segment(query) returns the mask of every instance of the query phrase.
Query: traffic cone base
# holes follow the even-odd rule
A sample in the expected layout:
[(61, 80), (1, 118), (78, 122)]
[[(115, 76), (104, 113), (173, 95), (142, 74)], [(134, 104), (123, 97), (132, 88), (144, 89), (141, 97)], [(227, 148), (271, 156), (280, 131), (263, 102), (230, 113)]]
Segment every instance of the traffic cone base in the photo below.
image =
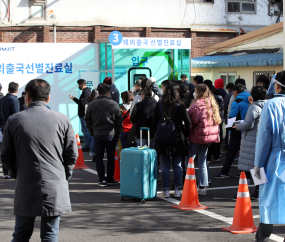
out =
[(250, 196), (246, 177), (245, 172), (241, 172), (238, 191), (233, 221), (232, 225), (229, 227), (223, 227), (222, 229), (230, 232), (234, 234), (253, 233), (257, 231), (257, 227), (254, 224)]
[(239, 228), (232, 226), (228, 227), (224, 227), (222, 228), (223, 230), (228, 231), (234, 234), (252, 233), (257, 232), (257, 228), (258, 227), (254, 226), (250, 228)]
[(82, 150), (80, 141), (79, 136), (80, 135), (76, 134), (77, 143), (78, 147), (78, 154), (79, 154), (74, 168), (75, 170), (78, 169), (90, 169), (90, 167), (88, 167), (85, 165), (84, 158)]
[(199, 203), (196, 181), (195, 170), (193, 158), (190, 158), (189, 160), (186, 177), (185, 178), (184, 186), (181, 201), (178, 206), (177, 204), (171, 207), (182, 210), (191, 210), (206, 209), (209, 207), (203, 206)]
[(186, 206), (188, 205), (184, 206), (179, 204), (180, 205), (174, 205), (171, 207), (186, 211), (187, 210), (193, 210), (204, 209), (208, 209), (209, 207), (204, 206), (200, 204), (198, 205), (192, 205)]

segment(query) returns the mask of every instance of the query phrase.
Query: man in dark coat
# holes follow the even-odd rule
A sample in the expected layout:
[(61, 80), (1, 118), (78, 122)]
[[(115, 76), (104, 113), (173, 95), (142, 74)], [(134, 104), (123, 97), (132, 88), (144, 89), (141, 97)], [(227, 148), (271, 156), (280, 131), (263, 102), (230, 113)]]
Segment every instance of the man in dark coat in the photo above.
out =
[[(3, 134), (5, 126), (9, 117), (16, 113), (20, 111), (19, 106), (19, 102), (17, 98), (18, 89), (19, 85), (14, 82), (10, 82), (8, 88), (8, 92), (4, 97), (0, 99), (0, 125), (2, 130), (2, 134)], [(7, 169), (5, 165), (2, 165), (3, 173), (3, 179), (10, 179), (10, 176)]]
[(76, 82), (78, 83), (78, 88), (83, 91), (78, 99), (70, 94), (70, 97), (74, 102), (78, 104), (78, 114), (80, 121), (81, 125), (81, 129), (84, 136), (84, 146), (82, 149), (83, 152), (90, 151), (91, 137), (91, 136), (86, 126), (85, 119), (85, 106), (91, 95), (91, 90), (88, 86), (87, 88), (87, 84), (86, 80), (82, 79), (80, 79)]
[(104, 85), (109, 87), (110, 89), (110, 98), (119, 104), (119, 100), (120, 96), (119, 90), (116, 88), (115, 84), (112, 83), (112, 78), (108, 77), (106, 77), (103, 82)]
[[(152, 92), (151, 88), (145, 87), (142, 91), (141, 95), (142, 101), (137, 103), (134, 107), (132, 112), (131, 115), (130, 119), (133, 124), (136, 124), (136, 134), (138, 138), (140, 137), (140, 129), (141, 127), (145, 127), (150, 128), (150, 144), (146, 143), (148, 142), (148, 135), (146, 131), (143, 131), (142, 136), (142, 146), (146, 145), (150, 146), (150, 148), (154, 149), (154, 128), (152, 124), (152, 120), (154, 115), (154, 110), (156, 106), (157, 102), (151, 98), (152, 94)], [(137, 144), (139, 146), (141, 145), (139, 140), (139, 138)]]
[(16, 217), (14, 237), (13, 241), (28, 241), (32, 235), (36, 216), (41, 216), (41, 237), (42, 241), (58, 241), (58, 236), (60, 216), (71, 210), (68, 182), (72, 175), (73, 168), (75, 164), (78, 154), (77, 143), (73, 129), (67, 116), (46, 108), (46, 104), (49, 100), (50, 86), (47, 82), (41, 79), (37, 79), (29, 82), (26, 86), (26, 102), (28, 109), (13, 115), (8, 119), (4, 133), (1, 151), (1, 159), (8, 169), (11, 177), (16, 179), (16, 183), (14, 203), (14, 212)]
[(25, 94), (26, 96), (25, 92), (22, 92), (22, 96), (19, 98), (18, 99), (20, 106), (20, 111), (22, 111), (26, 109), (25, 98)]
[[(94, 136), (94, 144), (96, 148), (95, 157), (96, 166), (99, 178), (99, 186), (105, 187), (109, 184), (119, 183), (113, 179), (114, 174), (115, 162), (115, 152), (117, 140), (119, 135), (121, 131), (123, 119), (119, 106), (116, 102), (110, 99), (110, 87), (100, 83), (97, 88), (99, 95), (94, 101), (89, 104), (87, 110), (85, 118), (87, 127), (92, 136)], [(107, 166), (107, 177), (105, 177), (105, 167), (103, 162), (104, 154), (105, 149), (107, 152), (107, 157), (108, 161)]]

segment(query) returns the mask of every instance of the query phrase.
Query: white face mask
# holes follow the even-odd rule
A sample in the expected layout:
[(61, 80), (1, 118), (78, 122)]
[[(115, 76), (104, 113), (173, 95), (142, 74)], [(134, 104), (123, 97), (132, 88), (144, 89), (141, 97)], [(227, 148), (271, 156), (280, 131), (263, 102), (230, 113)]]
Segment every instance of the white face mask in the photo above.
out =
[(197, 94), (196, 92), (193, 93), (194, 99), (196, 99), (198, 95)]

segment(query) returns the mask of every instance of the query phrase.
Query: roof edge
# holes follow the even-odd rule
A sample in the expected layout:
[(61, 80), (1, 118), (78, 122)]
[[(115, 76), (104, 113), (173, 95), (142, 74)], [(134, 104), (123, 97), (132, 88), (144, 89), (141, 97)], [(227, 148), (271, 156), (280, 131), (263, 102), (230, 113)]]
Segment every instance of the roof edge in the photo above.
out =
[(243, 44), (251, 40), (260, 38), (260, 37), (273, 34), (283, 30), (283, 21), (276, 24), (265, 27), (251, 32), (234, 38), (215, 45), (209, 47), (204, 50), (205, 55), (212, 52), (219, 52), (225, 49), (236, 46), (236, 44)]

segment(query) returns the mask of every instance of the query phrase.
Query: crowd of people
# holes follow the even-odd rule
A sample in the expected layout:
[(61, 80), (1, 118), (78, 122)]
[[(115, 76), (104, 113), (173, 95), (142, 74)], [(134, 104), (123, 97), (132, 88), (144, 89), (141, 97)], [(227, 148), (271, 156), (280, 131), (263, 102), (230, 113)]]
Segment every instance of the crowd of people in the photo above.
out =
[[(95, 162), (99, 178), (99, 186), (106, 187), (110, 184), (118, 183), (114, 179), (115, 150), (118, 142), (120, 149), (146, 145), (156, 150), (162, 169), (162, 198), (169, 198), (170, 164), (174, 172), (175, 197), (182, 197), (183, 182), (189, 158), (194, 158), (199, 167), (198, 186), (198, 195), (207, 195), (207, 188), (211, 182), (209, 175), (209, 163), (220, 163), (220, 152), (226, 152), (226, 158), (222, 168), (213, 178), (218, 179), (227, 179), (234, 160), (239, 151), (238, 169), (245, 172), (248, 180), (252, 179), (249, 170), (254, 169), (256, 178), (260, 178), (260, 168), (264, 166), (270, 183), (256, 187), (252, 199), (260, 199), (261, 223), (256, 237), (257, 241), (263, 241), (270, 236), (273, 224), (285, 224), (284, 216), (275, 214), (285, 209), (280, 199), (284, 199), (285, 171), (283, 146), (285, 133), (283, 120), (285, 108), (285, 72), (279, 72), (275, 79), (275, 95), (266, 95), (270, 82), (266, 76), (258, 76), (257, 85), (248, 90), (244, 79), (239, 78), (233, 83), (228, 83), (225, 87), (223, 79), (217, 79), (214, 83), (210, 80), (204, 80), (202, 76), (194, 76), (194, 85), (189, 82), (187, 75), (182, 74), (179, 80), (163, 80), (160, 88), (153, 77), (141, 77), (135, 82), (134, 90), (126, 90), (120, 94), (111, 78), (107, 77), (96, 89), (91, 90), (84, 79), (77, 80), (78, 87), (82, 92), (79, 98), (69, 95), (78, 106), (78, 114), (84, 139), (83, 151), (89, 152)], [(21, 98), (17, 101), (18, 83), (10, 83), (7, 96), (0, 95), (0, 112), (1, 128), (3, 133), (2, 154), (3, 178), (16, 178), (17, 186), (25, 191), (27, 180), (20, 175), (24, 172), (30, 173), (22, 163), (40, 151), (57, 163), (62, 162), (63, 166), (51, 171), (57, 174), (59, 186), (52, 187), (55, 181), (50, 182), (47, 174), (43, 171), (40, 176), (35, 174), (35, 181), (47, 179), (45, 186), (47, 197), (37, 199), (44, 205), (44, 212), (35, 206), (24, 212), (25, 202), (33, 205), (34, 201), (21, 201), (21, 190), (18, 195), (19, 201), (15, 204), (16, 224), (14, 238), (21, 235), (21, 224), (33, 223), (21, 216), (53, 216), (53, 225), (47, 220), (45, 225), (46, 231), (55, 230), (59, 223), (59, 216), (70, 210), (69, 197), (62, 198), (68, 201), (60, 205), (53, 199), (57, 189), (69, 190), (64, 181), (68, 181), (72, 174), (72, 169), (77, 157), (77, 151), (75, 136), (69, 120), (64, 116), (51, 111), (48, 106), (50, 86), (43, 80), (33, 80), (27, 84)], [(35, 169), (50, 169), (45, 158), (35, 158), (31, 165)], [(232, 118), (236, 118), (234, 125), (226, 129), (225, 139), (223, 143), (223, 127)], [(148, 133), (139, 133), (142, 126), (150, 129), (150, 143), (148, 143)], [(57, 125), (52, 125), (43, 118), (48, 116), (57, 121)], [(103, 160), (106, 151), (107, 157), (107, 169), (106, 176)], [(15, 145), (14, 140), (22, 135), (21, 142)], [(26, 118), (34, 116), (35, 121), (25, 122)], [(33, 130), (32, 126), (38, 127), (36, 134)], [(40, 189), (38, 183), (33, 190)], [(18, 156), (23, 153), (20, 163)], [(47, 165), (39, 168), (39, 163)], [(122, 104), (118, 104), (121, 96)], [(37, 119), (37, 114), (42, 117)], [(45, 149), (40, 146), (50, 147)], [(30, 145), (29, 149), (24, 147)]]

